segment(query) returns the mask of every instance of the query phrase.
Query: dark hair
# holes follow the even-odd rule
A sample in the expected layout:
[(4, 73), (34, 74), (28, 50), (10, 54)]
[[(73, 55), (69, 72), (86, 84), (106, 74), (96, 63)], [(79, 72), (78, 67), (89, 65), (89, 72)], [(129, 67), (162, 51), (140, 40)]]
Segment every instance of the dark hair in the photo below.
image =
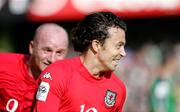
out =
[(123, 29), (125, 32), (126, 30), (126, 25), (121, 18), (117, 16), (111, 12), (94, 12), (96, 13), (92, 13), (86, 16), (82, 21), (78, 23), (76, 27), (71, 30), (71, 34), (73, 46), (75, 51), (82, 52), (86, 51), (93, 40), (97, 40), (103, 44), (106, 38), (108, 38), (108, 28), (113, 27), (115, 27)]

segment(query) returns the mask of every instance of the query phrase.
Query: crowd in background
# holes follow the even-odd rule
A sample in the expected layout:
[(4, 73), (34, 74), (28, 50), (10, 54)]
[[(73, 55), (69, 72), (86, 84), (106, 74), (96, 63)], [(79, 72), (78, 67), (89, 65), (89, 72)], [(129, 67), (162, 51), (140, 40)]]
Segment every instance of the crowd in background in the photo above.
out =
[(127, 97), (125, 106), (123, 112), (180, 112), (180, 76), (180, 44), (176, 44), (172, 43), (168, 42), (155, 43), (151, 43), (153, 42), (146, 43), (141, 47), (135, 50), (133, 50), (127, 47), (127, 57), (121, 60), (117, 71), (116, 71), (121, 79), (125, 82), (127, 89)]

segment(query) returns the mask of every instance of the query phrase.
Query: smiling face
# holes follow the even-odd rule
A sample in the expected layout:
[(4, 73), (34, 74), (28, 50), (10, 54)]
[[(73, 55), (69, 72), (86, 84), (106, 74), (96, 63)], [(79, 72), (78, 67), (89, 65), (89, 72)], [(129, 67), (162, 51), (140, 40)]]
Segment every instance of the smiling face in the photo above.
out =
[(38, 33), (33, 41), (31, 41), (30, 46), (30, 52), (32, 60), (32, 62), (31, 62), (36, 69), (40, 71), (43, 71), (47, 66), (56, 61), (61, 59), (65, 58), (66, 55), (68, 50), (68, 36), (64, 29), (58, 28), (60, 27), (49, 26), (47, 27), (46, 27), (40, 31)]
[(35, 63), (39, 68), (41, 71), (45, 69), (48, 65), (58, 60), (65, 58), (65, 57), (67, 53), (67, 46), (61, 39), (54, 37), (56, 38), (47, 38), (49, 39), (42, 38), (39, 40), (41, 43), (42, 44), (38, 43), (40, 42), (34, 43), (33, 54), (31, 54), (35, 57), (34, 60), (35, 58)]
[(118, 62), (121, 58), (126, 56), (126, 53), (124, 47), (126, 42), (125, 37), (125, 33), (123, 29), (119, 28), (112, 27), (108, 29), (109, 35), (109, 36), (105, 41), (103, 45), (101, 45), (100, 49), (97, 54), (98, 55), (98, 59), (102, 65), (105, 70), (113, 70), (111, 71), (115, 70), (115, 69), (118, 64)]

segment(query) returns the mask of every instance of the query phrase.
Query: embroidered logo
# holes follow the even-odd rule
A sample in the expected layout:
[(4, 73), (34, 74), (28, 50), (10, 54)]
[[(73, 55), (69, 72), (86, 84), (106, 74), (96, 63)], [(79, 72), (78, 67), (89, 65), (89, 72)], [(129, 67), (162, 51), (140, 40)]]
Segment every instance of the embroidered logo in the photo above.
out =
[(105, 103), (107, 107), (110, 107), (114, 106), (114, 105), (116, 101), (116, 95), (118, 95), (114, 92), (109, 90), (107, 90), (106, 93), (104, 100)]
[(50, 88), (49, 84), (46, 82), (41, 82), (36, 95), (36, 99), (42, 101), (46, 101), (47, 96)]
[(43, 79), (44, 78), (51, 80), (52, 80), (51, 74), (48, 72), (47, 72), (43, 75)]

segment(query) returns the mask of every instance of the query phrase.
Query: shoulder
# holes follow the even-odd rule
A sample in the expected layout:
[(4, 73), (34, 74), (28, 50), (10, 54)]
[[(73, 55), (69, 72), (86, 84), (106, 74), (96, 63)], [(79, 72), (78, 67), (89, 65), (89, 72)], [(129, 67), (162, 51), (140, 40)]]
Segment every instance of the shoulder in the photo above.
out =
[(9, 53), (0, 53), (0, 71), (5, 73), (9, 73), (18, 74), (20, 70), (21, 71), (24, 70), (23, 68), (27, 59), (28, 59), (28, 56), (23, 54)]
[(45, 84), (49, 87), (47, 88), (52, 88), (49, 90), (54, 92), (52, 93), (56, 93), (58, 96), (65, 92), (67, 89), (71, 80), (72, 74), (73, 69), (74, 71), (74, 64), (76, 63), (77, 59), (78, 58), (69, 58), (71, 59), (66, 59), (58, 61), (57, 61), (54, 63), (48, 66), (41, 74), (39, 78), (39, 82), (41, 87), (44, 83)]
[(43, 78), (44, 74), (48, 74), (47, 73), (51, 74), (51, 76), (52, 76), (54, 80), (61, 80), (59, 79), (63, 80), (63, 78), (70, 78), (73, 70), (76, 70), (74, 69), (79, 66), (75, 66), (79, 64), (77, 64), (78, 62), (78, 57), (73, 57), (75, 58), (70, 58), (62, 60), (57, 61), (54, 63), (50, 65), (45, 69), (41, 75), (41, 78)]
[(17, 62), (21, 61), (22, 59), (22, 61), (26, 59), (27, 57), (28, 59), (28, 55), (21, 54), (15, 53), (0, 53), (0, 61), (5, 63), (6, 62), (11, 62), (9, 63)]
[[(20, 84), (21, 84), (25, 83), (21, 80), (22, 78), (24, 81), (24, 76), (26, 73), (26, 69), (25, 71), (24, 66), (25, 64), (24, 59), (26, 56), (22, 54), (8, 53), (0, 53), (0, 78), (1, 82), (0, 83), (2, 84), (4, 83), (6, 85), (11, 85), (8, 87), (14, 87)], [(17, 90), (17, 87), (16, 88)]]
[(72, 57), (74, 58), (69, 58), (62, 60), (56, 61), (56, 62), (52, 64), (48, 67), (47, 68), (53, 69), (57, 69), (57, 67), (59, 71), (60, 70), (64, 71), (65, 69), (65, 71), (76, 68), (77, 67), (78, 67), (80, 62), (79, 61), (79, 57)]
[(112, 76), (115, 84), (119, 86), (116, 87), (121, 91), (127, 92), (126, 91), (126, 87), (123, 81), (114, 73), (112, 73)]

